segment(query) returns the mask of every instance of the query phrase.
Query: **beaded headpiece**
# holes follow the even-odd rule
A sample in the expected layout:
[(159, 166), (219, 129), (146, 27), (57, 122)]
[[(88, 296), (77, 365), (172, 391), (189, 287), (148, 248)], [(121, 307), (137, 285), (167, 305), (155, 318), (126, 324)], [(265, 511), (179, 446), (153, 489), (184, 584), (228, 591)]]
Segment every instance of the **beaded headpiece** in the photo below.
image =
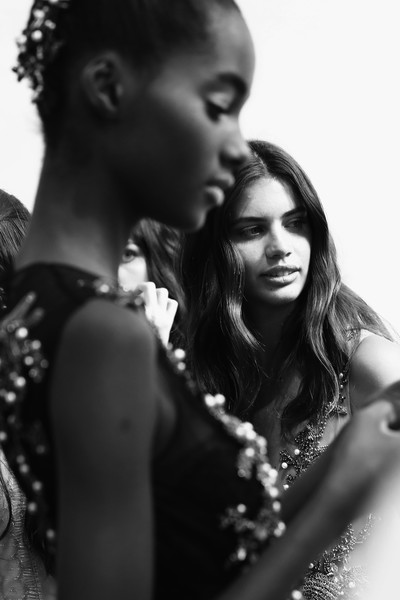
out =
[(12, 69), (17, 75), (19, 81), (25, 78), (29, 80), (30, 85), (34, 92), (33, 102), (38, 103), (43, 90), (43, 75), (46, 67), (53, 60), (63, 43), (57, 33), (60, 11), (64, 11), (69, 8), (71, 0), (35, 0), (33, 4), (27, 25), (17, 42), (19, 51), (16, 66)]

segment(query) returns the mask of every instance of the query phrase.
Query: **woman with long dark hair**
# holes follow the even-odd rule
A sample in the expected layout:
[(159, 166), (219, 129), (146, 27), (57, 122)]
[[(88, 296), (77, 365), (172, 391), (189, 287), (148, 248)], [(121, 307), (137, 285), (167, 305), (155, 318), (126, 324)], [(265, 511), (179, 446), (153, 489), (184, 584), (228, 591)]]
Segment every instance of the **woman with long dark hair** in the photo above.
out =
[(145, 310), (149, 319), (157, 328), (163, 343), (167, 344), (170, 340), (175, 344), (180, 342), (182, 338), (180, 325), (185, 319), (185, 312), (182, 289), (176, 276), (179, 260), (180, 241), (182, 233), (176, 229), (151, 219), (142, 219), (133, 228), (125, 248), (119, 270), (119, 282), (126, 289), (140, 293), (145, 303)]
[[(187, 293), (187, 345), (191, 367), (201, 388), (225, 394), (232, 412), (251, 421), (258, 432), (267, 437), (271, 461), (278, 470), (284, 486), (288, 487), (322, 453), (354, 411), (400, 377), (400, 347), (394, 343), (392, 334), (377, 313), (342, 281), (335, 248), (321, 203), (311, 182), (299, 164), (281, 148), (263, 141), (250, 141), (251, 155), (239, 171), (236, 181), (223, 206), (212, 212), (202, 230), (187, 237), (183, 258), (183, 279)], [(345, 550), (328, 553), (312, 568), (307, 585), (309, 597), (314, 598), (311, 580), (327, 593), (338, 598), (352, 576), (355, 594), (359, 593), (354, 570), (336, 581), (328, 574), (339, 565), (349, 564), (349, 549), (366, 537), (370, 529), (369, 525), (358, 539), (353, 530), (346, 534), (353, 540)]]

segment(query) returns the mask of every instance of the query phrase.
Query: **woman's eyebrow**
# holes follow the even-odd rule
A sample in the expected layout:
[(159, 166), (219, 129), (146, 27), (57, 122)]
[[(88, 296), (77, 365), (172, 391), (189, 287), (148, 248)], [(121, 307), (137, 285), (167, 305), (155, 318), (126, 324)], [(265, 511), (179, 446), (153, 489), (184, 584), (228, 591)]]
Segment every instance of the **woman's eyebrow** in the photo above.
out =
[[(257, 215), (247, 215), (243, 216), (239, 216), (231, 219), (231, 225), (243, 224), (248, 223), (259, 223), (268, 221), (268, 217)], [(295, 216), (304, 216), (308, 213), (305, 207), (297, 207), (290, 210), (283, 214), (281, 218), (285, 218)]]
[(298, 215), (305, 216), (307, 213), (307, 211), (305, 207), (301, 206), (302, 207), (296, 207), (293, 209), (283, 214), (284, 217)]
[(254, 216), (249, 215), (247, 216), (240, 216), (231, 220), (231, 225), (243, 224), (251, 222), (254, 223), (264, 222), (268, 219), (262, 216), (258, 216), (254, 215)]

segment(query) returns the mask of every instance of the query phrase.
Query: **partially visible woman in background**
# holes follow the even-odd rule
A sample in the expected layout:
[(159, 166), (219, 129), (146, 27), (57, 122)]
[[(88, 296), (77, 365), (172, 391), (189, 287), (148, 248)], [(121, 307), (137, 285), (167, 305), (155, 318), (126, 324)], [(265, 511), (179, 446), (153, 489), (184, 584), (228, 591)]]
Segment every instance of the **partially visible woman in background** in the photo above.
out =
[(0, 189), (0, 304), (3, 309), (5, 302), (5, 288), (7, 285), (7, 280), (13, 260), (19, 249), (25, 234), (30, 218), (30, 214), (26, 207), (14, 196)]
[[(30, 599), (35, 600), (49, 600), (55, 596), (53, 579), (47, 575), (43, 565), (30, 546), (24, 531), (24, 527), (26, 511), (26, 500), (8, 466), (0, 446), (0, 600)], [(0, 189), (0, 292), (1, 312), (6, 308), (7, 285), (14, 259), (23, 241), (30, 219), (30, 214), (26, 207), (14, 196)], [(0, 439), (0, 443), (5, 440)]]
[[(190, 364), (202, 389), (223, 393), (229, 399), (231, 411), (252, 422), (259, 433), (267, 437), (271, 462), (279, 470), (283, 485), (287, 487), (306, 470), (331, 442), (354, 411), (387, 386), (400, 379), (400, 346), (393, 342), (392, 334), (374, 310), (342, 282), (334, 245), (320, 200), (308, 177), (295, 160), (279, 147), (263, 141), (251, 141), (251, 156), (241, 168), (236, 181), (223, 206), (210, 213), (205, 228), (187, 237), (183, 260), (183, 278), (188, 297), (187, 344)], [(312, 566), (304, 590), (306, 598), (317, 598), (317, 588), (330, 598), (339, 598), (343, 592), (357, 594), (364, 577), (359, 568), (351, 568), (351, 553), (370, 533), (372, 518), (358, 532), (351, 526), (342, 541)]]
[(179, 260), (180, 244), (182, 235), (180, 231), (152, 219), (142, 219), (135, 225), (125, 248), (118, 275), (121, 286), (125, 289), (140, 292), (144, 298), (146, 314), (150, 321), (155, 325), (161, 339), (166, 346), (170, 339), (175, 344), (180, 344), (182, 337), (181, 328), (185, 318), (185, 308), (182, 289), (178, 280), (177, 273)]

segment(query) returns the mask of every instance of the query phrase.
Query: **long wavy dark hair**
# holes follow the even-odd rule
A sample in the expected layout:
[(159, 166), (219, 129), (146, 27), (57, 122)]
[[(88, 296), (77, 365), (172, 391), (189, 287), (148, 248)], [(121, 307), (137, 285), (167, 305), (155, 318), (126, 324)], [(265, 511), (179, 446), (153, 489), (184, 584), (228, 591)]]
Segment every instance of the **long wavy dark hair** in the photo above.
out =
[(309, 179), (297, 162), (281, 148), (268, 142), (255, 140), (249, 142), (251, 155), (239, 172), (234, 186), (222, 207), (210, 212), (204, 229), (186, 237), (181, 262), (181, 276), (187, 299), (186, 344), (189, 364), (200, 386), (205, 390), (224, 393), (232, 411), (244, 418), (249, 412), (259, 392), (263, 379), (262, 363), (263, 345), (257, 332), (246, 322), (244, 298), (244, 270), (241, 258), (231, 239), (230, 224), (235, 203), (246, 188), (259, 179), (272, 178), (288, 185), (295, 197), (306, 209), (312, 233), (311, 259), (307, 281), (293, 312), (285, 324), (282, 338), (275, 356), (273, 378), (284, 381), (296, 368), (301, 375), (301, 384), (297, 395), (286, 407), (282, 416), (283, 430), (287, 435), (299, 423), (320, 415), (327, 403), (339, 396), (338, 376), (349, 361), (352, 349), (351, 338), (357, 337), (362, 328), (392, 339), (391, 335), (381, 319), (362, 299), (342, 282), (334, 243), (330, 234), (325, 214), (317, 193)]

